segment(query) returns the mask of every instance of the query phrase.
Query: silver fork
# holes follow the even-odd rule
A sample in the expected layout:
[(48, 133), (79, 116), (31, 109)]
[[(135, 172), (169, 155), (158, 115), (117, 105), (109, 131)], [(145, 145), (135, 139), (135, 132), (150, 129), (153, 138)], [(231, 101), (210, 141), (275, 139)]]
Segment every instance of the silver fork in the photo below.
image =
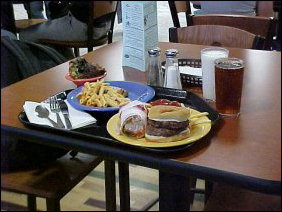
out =
[(61, 111), (59, 104), (57, 100), (57, 97), (55, 96), (51, 97), (50, 98), (50, 108), (51, 112), (52, 112), (56, 113), (58, 126), (61, 128), (65, 128), (65, 127), (58, 113)]

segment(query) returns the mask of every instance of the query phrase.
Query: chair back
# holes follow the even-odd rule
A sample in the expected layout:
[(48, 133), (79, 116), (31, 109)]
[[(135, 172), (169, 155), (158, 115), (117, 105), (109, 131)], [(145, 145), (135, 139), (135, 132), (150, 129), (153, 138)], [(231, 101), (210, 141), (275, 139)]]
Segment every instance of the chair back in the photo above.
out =
[(281, 17), (281, 2), (279, 1), (273, 1), (273, 7), (274, 15), (275, 29), (275, 33), (274, 33), (276, 37), (276, 41), (277, 40), (281, 41), (281, 23), (280, 25)]
[(250, 49), (260, 49), (264, 39), (251, 33), (237, 28), (225, 26), (215, 25), (196, 25), (192, 26), (177, 28), (169, 28), (169, 40), (170, 42), (194, 44), (215, 46), (230, 47)]
[(117, 1), (89, 1), (89, 15), (88, 22), (87, 35), (88, 51), (92, 51), (93, 49), (93, 45), (92, 47), (91, 43), (93, 39), (93, 19), (95, 19), (99, 18), (103, 16), (110, 16), (111, 26), (110, 25), (110, 30), (107, 35), (108, 41), (108, 43), (112, 43), (112, 39), (114, 23), (117, 9)]
[(98, 18), (104, 15), (112, 13), (115, 13), (117, 4), (117, 1), (93, 1), (93, 19)]
[(13, 33), (16, 34), (15, 16), (14, 15), (13, 2), (11, 1), (1, 1), (1, 29), (4, 29)]
[[(87, 40), (85, 41), (61, 41), (46, 39), (40, 39), (40, 43), (59, 47), (67, 47), (74, 48), (74, 53), (77, 58), (79, 55), (79, 48), (88, 48), (88, 52), (92, 51), (93, 47), (103, 45), (108, 42), (108, 43), (112, 43), (113, 31), (115, 19), (117, 8), (117, 1), (89, 1), (88, 4), (88, 12), (87, 35)], [(93, 20), (96, 19), (104, 18), (105, 16), (107, 20), (110, 19), (110, 30), (105, 35), (98, 39), (93, 39)], [(101, 21), (100, 19), (99, 22)]]
[(190, 1), (168, 1), (168, 2), (170, 9), (171, 14), (174, 26), (175, 27), (180, 27), (180, 23), (178, 15), (178, 13), (183, 12), (185, 12), (186, 16), (186, 21), (189, 14), (190, 16), (191, 12)]
[(188, 26), (197, 25), (220, 25), (238, 28), (260, 36), (264, 37), (266, 42), (264, 45), (264, 49), (268, 49), (270, 46), (274, 31), (274, 21), (272, 17), (247, 16), (239, 15), (212, 14), (206, 15), (193, 15), (189, 14), (188, 16), (187, 14), (187, 24)]

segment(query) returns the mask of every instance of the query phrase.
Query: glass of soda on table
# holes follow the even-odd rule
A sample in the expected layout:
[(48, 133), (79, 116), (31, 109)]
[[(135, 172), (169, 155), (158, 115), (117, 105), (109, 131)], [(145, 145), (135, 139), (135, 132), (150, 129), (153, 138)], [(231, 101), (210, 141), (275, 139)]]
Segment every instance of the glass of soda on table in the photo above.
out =
[(238, 116), (240, 113), (240, 109), (242, 92), (243, 82), (244, 68), (244, 64), (243, 60), (236, 58), (223, 58), (215, 60), (215, 82), (216, 104), (216, 108), (219, 113), (225, 116)]

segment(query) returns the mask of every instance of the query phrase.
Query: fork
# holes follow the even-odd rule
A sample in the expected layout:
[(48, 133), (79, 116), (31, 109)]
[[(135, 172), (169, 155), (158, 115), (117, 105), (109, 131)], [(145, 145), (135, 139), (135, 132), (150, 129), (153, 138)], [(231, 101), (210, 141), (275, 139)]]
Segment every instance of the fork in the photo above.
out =
[(51, 98), (50, 96), (50, 108), (51, 112), (52, 112), (56, 113), (58, 126), (62, 127), (60, 128), (65, 128), (65, 127), (58, 113), (61, 111), (60, 106), (59, 104), (56, 96), (52, 96)]

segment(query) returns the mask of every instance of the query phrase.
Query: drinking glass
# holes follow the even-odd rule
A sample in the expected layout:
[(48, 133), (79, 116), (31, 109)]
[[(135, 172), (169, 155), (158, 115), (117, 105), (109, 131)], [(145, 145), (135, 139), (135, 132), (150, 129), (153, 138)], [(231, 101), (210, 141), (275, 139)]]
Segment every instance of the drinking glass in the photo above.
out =
[(219, 113), (223, 115), (232, 116), (238, 116), (240, 112), (241, 99), (243, 83), (244, 65), (243, 60), (236, 58), (224, 58), (215, 60), (215, 80), (216, 102), (216, 108)]
[(223, 58), (227, 58), (229, 53), (228, 49), (217, 47), (209, 47), (211, 48), (206, 48), (202, 50), (201, 49), (201, 54), (202, 74), (202, 82), (203, 98), (208, 101), (215, 101), (215, 85), (214, 62), (216, 59)]

